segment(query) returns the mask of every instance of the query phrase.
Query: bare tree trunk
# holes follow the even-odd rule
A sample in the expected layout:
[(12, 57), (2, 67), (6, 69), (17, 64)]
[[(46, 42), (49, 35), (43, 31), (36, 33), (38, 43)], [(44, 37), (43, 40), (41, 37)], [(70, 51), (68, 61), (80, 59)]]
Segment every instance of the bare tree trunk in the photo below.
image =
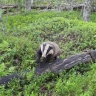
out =
[(33, 6), (34, 0), (31, 0), (31, 6)]
[(74, 0), (70, 0), (70, 8), (72, 12), (73, 10)]
[(2, 17), (2, 5), (0, 3), (0, 21), (2, 25), (2, 29), (5, 33), (6, 29), (5, 31), (5, 27)]
[(83, 20), (86, 21), (90, 21), (91, 8), (91, 5), (92, 1), (90, 0), (85, 0), (85, 2), (83, 14)]
[(25, 12), (27, 12), (31, 11), (31, 7), (32, 1), (30, 0), (25, 0)]

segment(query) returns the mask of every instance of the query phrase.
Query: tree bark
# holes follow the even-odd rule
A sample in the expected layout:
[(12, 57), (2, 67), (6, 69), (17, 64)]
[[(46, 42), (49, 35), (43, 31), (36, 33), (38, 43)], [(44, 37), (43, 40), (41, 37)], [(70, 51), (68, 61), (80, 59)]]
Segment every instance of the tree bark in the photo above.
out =
[(72, 12), (73, 10), (74, 0), (70, 0), (70, 8)]
[[(38, 9), (38, 8), (42, 10), (45, 9), (53, 9), (53, 6), (51, 4), (47, 5), (37, 5), (37, 6), (33, 4), (31, 7), (33, 9)], [(84, 7), (84, 4), (78, 4), (76, 5), (72, 5), (72, 9), (74, 10), (81, 9)], [(17, 8), (18, 8), (18, 5), (14, 4), (16, 5), (6, 5), (2, 6), (2, 9)], [(70, 10), (70, 4), (69, 4), (62, 6), (62, 8), (60, 9), (65, 10)], [(23, 5), (22, 7), (24, 7)], [(34, 3), (34, 2), (33, 1), (33, 3)]]
[(31, 0), (31, 6), (33, 6), (34, 0)]
[(91, 6), (92, 0), (85, 0), (85, 2), (83, 14), (83, 19), (84, 21), (88, 21), (89, 23), (90, 19), (91, 10)]
[(2, 29), (5, 33), (6, 29), (5, 31), (5, 27), (2, 17), (2, 5), (0, 3), (0, 21), (2, 25)]
[(31, 0), (25, 0), (25, 12), (30, 12), (31, 10)]

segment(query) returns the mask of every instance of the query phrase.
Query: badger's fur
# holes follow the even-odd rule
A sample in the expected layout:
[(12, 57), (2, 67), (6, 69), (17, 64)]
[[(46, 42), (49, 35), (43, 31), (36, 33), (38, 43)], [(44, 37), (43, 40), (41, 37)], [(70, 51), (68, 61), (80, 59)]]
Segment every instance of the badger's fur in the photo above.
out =
[[(43, 67), (44, 65), (45, 64), (51, 60), (52, 59), (57, 59), (60, 54), (61, 54), (61, 50), (58, 45), (54, 42), (45, 42), (41, 44), (37, 52), (36, 58), (36, 62), (39, 63), (40, 63), (40, 67)], [(42, 63), (40, 60), (41, 56), (43, 58)]]

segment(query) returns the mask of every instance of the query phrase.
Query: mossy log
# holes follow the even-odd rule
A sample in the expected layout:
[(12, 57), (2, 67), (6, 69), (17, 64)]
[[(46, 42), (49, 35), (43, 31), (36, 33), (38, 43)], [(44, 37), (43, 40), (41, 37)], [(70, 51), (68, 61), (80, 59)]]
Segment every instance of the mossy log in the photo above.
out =
[[(90, 62), (95, 62), (96, 58), (96, 50), (88, 50), (90, 51), (86, 51), (80, 54), (73, 55), (69, 57), (64, 59), (58, 60), (52, 63), (46, 65), (45, 67), (41, 68), (38, 67), (36, 68), (34, 73), (37, 75), (41, 75), (47, 72), (55, 72), (59, 73), (60, 71), (69, 69), (79, 64), (83, 63), (86, 64), (84, 63), (88, 64)], [(20, 73), (16, 73), (11, 75), (1, 77), (0, 80), (0, 85), (3, 84), (8, 84), (8, 82), (12, 80), (14, 78), (21, 78), (21, 74)], [(29, 70), (28, 70), (23, 73), (27, 73), (31, 71)]]

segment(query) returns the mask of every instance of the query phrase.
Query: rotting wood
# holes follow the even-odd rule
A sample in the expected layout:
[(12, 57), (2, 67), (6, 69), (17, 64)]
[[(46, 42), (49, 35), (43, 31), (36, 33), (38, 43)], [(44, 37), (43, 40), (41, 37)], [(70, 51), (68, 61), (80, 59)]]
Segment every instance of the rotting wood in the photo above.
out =
[[(51, 72), (50, 71), (55, 73), (59, 73), (61, 71), (65, 70), (70, 69), (75, 66), (81, 64), (82, 63), (86, 64), (84, 63), (88, 64), (90, 62), (95, 62), (96, 58), (96, 50), (88, 50), (90, 51), (86, 51), (80, 54), (73, 55), (69, 57), (64, 59), (58, 60), (50, 64), (47, 64), (45, 67), (41, 68), (38, 67), (36, 68), (34, 73), (37, 75), (41, 75), (47, 72)], [(9, 83), (12, 79), (17, 78), (21, 78), (22, 74), (23, 73), (17, 73), (10, 75), (1, 77), (0, 80), (0, 85), (4, 84), (8, 84), (8, 81)], [(31, 71), (29, 70), (28, 70), (24, 72), (25, 74)]]
[[(45, 8), (49, 9), (53, 9), (55, 7), (51, 5), (47, 6), (49, 5), (32, 5), (31, 8), (34, 9), (39, 9), (37, 8), (42, 9), (47, 9)], [(18, 8), (18, 5), (14, 4), (16, 5), (4, 5), (3, 4), (2, 9), (14, 8)], [(76, 4), (78, 5), (73, 5), (73, 9), (82, 9), (80, 8), (84, 7), (84, 4)], [(70, 4), (65, 4), (61, 6), (63, 7), (62, 10), (69, 10)], [(24, 5), (23, 6), (24, 8)]]
[(4, 5), (3, 4), (2, 9), (14, 8), (18, 8), (18, 5), (14, 4), (16, 5)]
[(0, 79), (0, 85), (4, 84), (5, 85), (9, 84), (7, 83), (14, 79), (16, 78), (17, 79), (25, 78), (24, 77), (29, 71), (30, 73), (30, 70), (27, 70), (21, 73), (16, 73), (5, 76), (2, 76)]
[[(54, 6), (50, 5), (49, 6), (47, 5), (32, 5), (31, 8), (34, 9), (42, 9), (40, 10), (47, 9), (54, 9)], [(75, 4), (71, 7), (73, 7), (73, 10), (81, 9), (84, 8), (84, 4)], [(3, 9), (16, 8), (18, 8), (18, 5), (14, 4), (15, 5), (3, 5), (2, 8)], [(70, 10), (70, 4), (64, 4), (59, 6), (63, 7), (60, 9), (65, 10)], [(92, 11), (95, 12), (96, 12), (96, 8), (94, 7), (92, 7)], [(25, 7), (23, 4), (22, 7)]]

